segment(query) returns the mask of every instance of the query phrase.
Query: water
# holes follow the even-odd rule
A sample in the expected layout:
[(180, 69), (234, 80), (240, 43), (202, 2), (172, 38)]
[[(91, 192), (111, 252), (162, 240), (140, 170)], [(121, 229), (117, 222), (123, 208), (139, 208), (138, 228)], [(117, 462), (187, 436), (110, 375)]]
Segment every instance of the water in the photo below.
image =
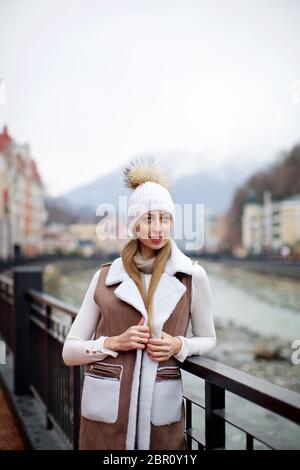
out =
[(274, 336), (290, 342), (300, 338), (300, 283), (296, 280), (250, 272), (238, 267), (229, 267), (220, 263), (206, 263), (200, 260), (200, 264), (205, 268), (208, 274), (212, 289), (212, 297), (214, 317), (222, 322), (232, 320), (235, 324), (245, 327), (251, 331), (267, 336)]

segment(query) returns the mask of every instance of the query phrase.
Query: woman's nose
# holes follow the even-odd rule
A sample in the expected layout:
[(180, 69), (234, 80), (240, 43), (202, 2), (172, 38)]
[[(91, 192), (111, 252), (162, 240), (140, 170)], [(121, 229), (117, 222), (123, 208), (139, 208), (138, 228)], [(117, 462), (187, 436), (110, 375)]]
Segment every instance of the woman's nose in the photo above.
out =
[(158, 220), (156, 220), (151, 223), (151, 230), (153, 234), (159, 234), (161, 228), (160, 221)]

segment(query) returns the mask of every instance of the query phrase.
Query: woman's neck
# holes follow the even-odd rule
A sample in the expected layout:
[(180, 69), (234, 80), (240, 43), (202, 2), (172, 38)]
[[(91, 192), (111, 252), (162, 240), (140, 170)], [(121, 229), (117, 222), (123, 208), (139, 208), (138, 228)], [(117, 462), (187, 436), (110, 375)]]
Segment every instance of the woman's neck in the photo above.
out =
[(141, 243), (139, 245), (139, 250), (141, 254), (145, 260), (153, 258), (155, 255), (156, 257), (156, 250), (150, 248), (146, 246)]
[(153, 267), (156, 259), (155, 255), (146, 258), (141, 252), (139, 248), (133, 257), (133, 258), (136, 265), (139, 270), (144, 272), (145, 273), (149, 274), (153, 272)]

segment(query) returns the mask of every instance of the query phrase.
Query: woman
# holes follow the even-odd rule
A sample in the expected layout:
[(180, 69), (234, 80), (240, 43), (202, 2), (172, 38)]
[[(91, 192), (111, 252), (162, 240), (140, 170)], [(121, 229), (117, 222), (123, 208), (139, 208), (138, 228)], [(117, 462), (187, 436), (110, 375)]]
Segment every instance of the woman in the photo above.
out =
[[(123, 249), (121, 255), (111, 263), (104, 263), (94, 275), (77, 316), (70, 329), (63, 348), (62, 357), (68, 366), (86, 364), (81, 401), (80, 449), (145, 449), (186, 449), (185, 429), (185, 412), (183, 396), (181, 370), (178, 362), (183, 362), (187, 356), (205, 354), (216, 345), (216, 336), (212, 312), (210, 284), (205, 270), (182, 252), (170, 235), (175, 219), (175, 207), (168, 189), (168, 183), (162, 171), (152, 160), (132, 163), (124, 172), (127, 186), (133, 190), (128, 203), (128, 220), (133, 236)], [(186, 337), (190, 319), (193, 337)]]

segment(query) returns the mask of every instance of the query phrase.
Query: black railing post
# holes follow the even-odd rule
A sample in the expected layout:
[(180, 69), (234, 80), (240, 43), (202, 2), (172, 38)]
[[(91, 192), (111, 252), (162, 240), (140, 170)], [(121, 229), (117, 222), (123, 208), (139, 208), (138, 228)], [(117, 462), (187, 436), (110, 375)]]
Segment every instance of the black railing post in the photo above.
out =
[(43, 376), (44, 392), (44, 396), (46, 408), (46, 428), (51, 430), (53, 426), (49, 414), (49, 410), (51, 407), (50, 402), (52, 398), (51, 393), (51, 387), (52, 385), (50, 381), (51, 377), (50, 369), (51, 365), (49, 345), (49, 334), (51, 327), (51, 320), (52, 310), (48, 304), (46, 307), (45, 323), (44, 338), (43, 337), (44, 343), (44, 361), (43, 359), (44, 367)]
[(80, 417), (80, 409), (81, 387), (81, 370), (80, 366), (72, 366), (73, 375), (72, 373), (73, 387), (73, 450), (78, 450), (79, 446), (79, 439)]
[(20, 395), (29, 393), (30, 373), (30, 334), (29, 311), (27, 300), (25, 295), (28, 288), (33, 288), (39, 291), (43, 291), (42, 267), (38, 266), (20, 266), (13, 269), (14, 285), (14, 297), (15, 319), (15, 339), (14, 376), (14, 390), (17, 395)]
[(206, 449), (225, 449), (225, 421), (218, 418), (212, 411), (221, 409), (225, 410), (225, 390), (205, 380), (205, 445)]
[[(186, 402), (186, 426), (187, 430), (192, 429), (192, 403), (191, 401), (187, 399)], [(190, 434), (188, 432), (187, 439), (187, 447), (188, 449), (192, 449), (192, 439)]]

